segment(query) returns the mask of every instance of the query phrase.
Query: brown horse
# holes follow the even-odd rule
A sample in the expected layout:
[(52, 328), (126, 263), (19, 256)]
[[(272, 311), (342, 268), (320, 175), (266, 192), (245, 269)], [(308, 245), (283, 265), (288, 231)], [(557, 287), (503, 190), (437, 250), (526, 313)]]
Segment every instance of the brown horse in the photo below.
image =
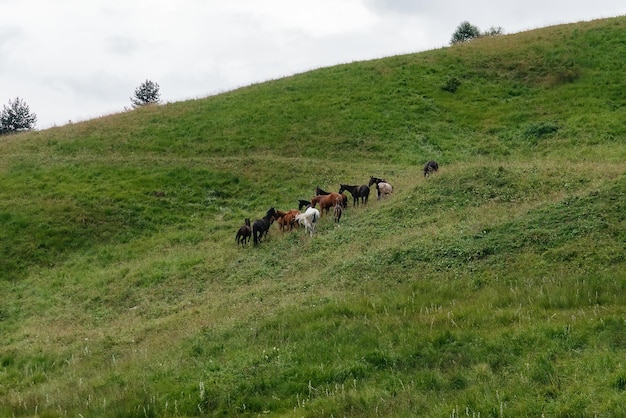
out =
[(279, 228), (283, 232), (287, 229), (292, 230), (294, 226), (297, 226), (297, 223), (295, 221), (295, 216), (300, 214), (300, 210), (292, 209), (286, 212), (276, 210), (276, 218)]
[(284, 218), (285, 222), (288, 226), (290, 231), (291, 230), (295, 227), (297, 228), (299, 224), (296, 220), (296, 216), (300, 214), (301, 213), (300, 211), (295, 209), (290, 209), (286, 214)]
[(347, 196), (339, 193), (331, 193), (327, 195), (320, 195), (316, 196), (311, 199), (311, 207), (315, 208), (319, 202), (320, 208), (320, 212), (323, 213), (324, 211), (328, 214), (331, 207), (334, 207), (338, 199), (344, 207), (347, 205)]
[(252, 234), (252, 230), (250, 221), (249, 217), (245, 219), (245, 224), (240, 227), (236, 235), (236, 239), (237, 245), (241, 244), (242, 246), (247, 244), (250, 240)]

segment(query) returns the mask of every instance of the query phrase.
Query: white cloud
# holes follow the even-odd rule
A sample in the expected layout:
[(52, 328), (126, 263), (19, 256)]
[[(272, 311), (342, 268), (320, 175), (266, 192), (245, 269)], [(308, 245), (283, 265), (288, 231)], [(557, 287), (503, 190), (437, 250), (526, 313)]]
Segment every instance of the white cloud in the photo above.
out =
[(409, 0), (322, 0), (298, 2), (291, 0), (232, 0), (227, 2), (212, 0), (56, 0), (31, 0), (11, 1), (0, 0), (2, 11), (0, 24), (0, 104), (20, 96), (38, 116), (39, 128), (98, 116), (123, 110), (136, 87), (146, 79), (159, 82), (163, 100), (173, 101), (204, 96), (249, 84), (335, 64), (425, 50), (445, 46), (459, 23), (466, 20), (482, 29), (500, 25), (508, 33), (559, 23), (620, 15), (626, 13), (626, 6), (615, 0), (598, 0), (593, 3), (563, 0), (509, 4), (493, 0), (420, 2)]

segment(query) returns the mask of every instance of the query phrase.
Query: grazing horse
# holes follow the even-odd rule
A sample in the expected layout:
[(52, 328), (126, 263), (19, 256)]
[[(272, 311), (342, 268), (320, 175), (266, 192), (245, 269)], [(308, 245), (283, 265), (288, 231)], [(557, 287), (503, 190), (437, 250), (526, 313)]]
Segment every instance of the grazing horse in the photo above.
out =
[(331, 193), (327, 195), (319, 195), (312, 198), (310, 204), (314, 209), (319, 202), (321, 212), (326, 211), (327, 214), (332, 206), (333, 207), (338, 199), (340, 200), (341, 204), (345, 207), (347, 203), (347, 198), (344, 194), (338, 193)]
[(252, 234), (252, 230), (250, 221), (249, 217), (245, 219), (245, 224), (240, 227), (236, 235), (236, 239), (237, 245), (241, 244), (242, 246), (247, 244), (249, 241)]
[(264, 235), (266, 237), (270, 226), (273, 222), (277, 215), (275, 210), (272, 206), (263, 218), (255, 220), (252, 225), (253, 237), (255, 247), (261, 240)]
[(377, 192), (377, 199), (385, 198), (386, 197), (391, 194), (393, 190), (392, 186), (388, 183), (384, 182), (380, 182), (376, 184)]
[(374, 184), (376, 183), (377, 184), (381, 182), (386, 182), (386, 180), (384, 179), (371, 176), (370, 175), (370, 179), (368, 185), (370, 187)]
[(358, 206), (359, 202), (359, 197), (362, 204), (367, 204), (369, 196), (370, 190), (369, 186), (365, 185), (358, 186), (354, 186), (342, 184), (340, 184), (339, 194), (346, 190), (352, 194), (353, 200), (353, 206)]
[(300, 211), (304, 208), (308, 207), (311, 204), (309, 200), (305, 200), (299, 199), (298, 208)]
[(297, 222), (305, 226), (305, 230), (310, 233), (311, 237), (315, 231), (317, 223), (320, 218), (320, 213), (316, 208), (310, 207), (303, 213), (299, 214), (294, 218)]
[(424, 166), (423, 170), (424, 174), (424, 177), (426, 177), (433, 173), (438, 171), (439, 167), (437, 162), (433, 160), (427, 162)]
[(343, 211), (340, 198), (336, 198), (336, 203), (334, 207), (334, 222), (338, 224), (339, 224), (341, 216)]

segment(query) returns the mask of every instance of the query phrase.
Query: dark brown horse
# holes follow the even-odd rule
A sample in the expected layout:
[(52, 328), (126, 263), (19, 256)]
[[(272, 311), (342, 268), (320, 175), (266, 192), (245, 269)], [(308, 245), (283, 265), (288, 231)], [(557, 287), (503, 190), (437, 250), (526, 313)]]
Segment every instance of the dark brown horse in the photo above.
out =
[(427, 162), (424, 166), (423, 170), (424, 174), (424, 177), (426, 177), (433, 173), (438, 171), (439, 167), (437, 162), (433, 160)]
[(263, 218), (255, 220), (252, 225), (253, 237), (255, 247), (261, 241), (262, 237), (266, 237), (268, 232), (269, 228), (273, 222), (276, 217), (276, 213), (275, 208), (271, 207)]
[(350, 192), (353, 198), (353, 205), (357, 207), (359, 203), (359, 199), (362, 204), (367, 204), (370, 192), (369, 186), (365, 185), (358, 186), (356, 185), (352, 186), (350, 185), (340, 184), (339, 194), (347, 190), (349, 192)]
[(241, 244), (242, 246), (247, 244), (249, 241), (252, 234), (252, 230), (250, 221), (249, 217), (245, 219), (245, 224), (240, 227), (236, 235), (236, 239), (237, 245)]

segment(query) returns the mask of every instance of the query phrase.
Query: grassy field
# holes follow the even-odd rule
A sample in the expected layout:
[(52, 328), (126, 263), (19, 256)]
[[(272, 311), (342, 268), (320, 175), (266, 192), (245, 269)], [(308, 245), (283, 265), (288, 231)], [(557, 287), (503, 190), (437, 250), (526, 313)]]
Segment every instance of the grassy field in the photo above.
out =
[[(454, 47), (320, 69), (202, 99), (149, 107), (46, 130), (0, 137), (0, 416), (99, 416), (138, 417), (224, 416), (371, 417), (375, 416), (490, 417), (521, 416), (604, 417), (626, 416), (626, 81), (622, 72), (626, 53), (626, 16), (479, 39)], [(286, 211), (312, 196), (316, 186), (336, 192), (340, 183), (363, 184), (372, 176), (385, 177), (395, 188), (390, 198), (346, 209), (340, 227), (324, 215), (313, 238), (301, 230), (283, 233), (273, 224), (267, 239), (258, 246), (237, 247), (234, 234), (245, 218), (261, 218), (270, 207)], [(421, 166), (430, 159), (438, 160), (441, 171), (425, 179)]]

